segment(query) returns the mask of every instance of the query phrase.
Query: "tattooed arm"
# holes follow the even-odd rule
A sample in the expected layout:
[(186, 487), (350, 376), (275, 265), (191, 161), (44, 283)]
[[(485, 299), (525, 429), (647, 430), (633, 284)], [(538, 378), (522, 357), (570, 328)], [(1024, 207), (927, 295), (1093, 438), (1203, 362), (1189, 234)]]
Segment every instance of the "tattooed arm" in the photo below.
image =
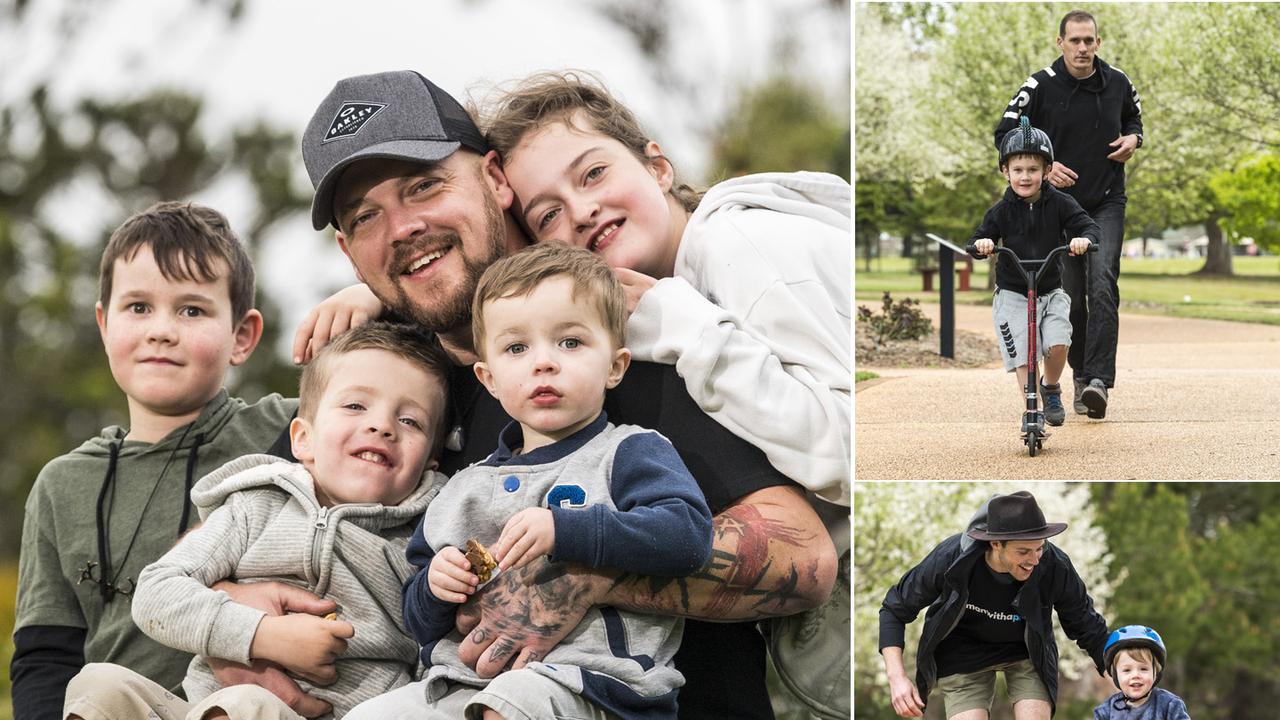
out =
[(713, 518), (714, 537), (711, 560), (698, 572), (685, 578), (638, 577), (607, 570), (592, 570), (541, 561), (502, 574), (458, 611), (459, 630), (470, 636), (460, 649), (460, 657), (483, 677), (493, 677), (515, 658), (515, 668), (541, 658), (577, 625), (591, 605), (608, 605), (639, 612), (730, 622), (796, 613), (823, 604), (835, 582), (837, 557), (825, 528), (802, 493), (793, 486), (763, 488), (744, 497)]

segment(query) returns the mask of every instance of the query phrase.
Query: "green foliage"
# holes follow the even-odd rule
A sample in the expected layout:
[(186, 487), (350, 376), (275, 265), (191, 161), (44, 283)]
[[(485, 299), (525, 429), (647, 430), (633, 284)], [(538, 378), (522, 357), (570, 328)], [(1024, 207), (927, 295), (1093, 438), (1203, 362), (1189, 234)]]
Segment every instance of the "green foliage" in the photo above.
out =
[(829, 111), (817, 92), (792, 78), (778, 77), (745, 93), (736, 106), (729, 111), (726, 121), (716, 135), (713, 164), (719, 177), (727, 177), (756, 172), (791, 170), (825, 171), (850, 179), (849, 139), (850, 130), (847, 118), (838, 118)]
[(1267, 153), (1248, 158), (1232, 169), (1213, 175), (1209, 183), (1224, 214), (1222, 222), (1225, 231), (1236, 241), (1244, 237), (1252, 237), (1260, 247), (1280, 248), (1280, 154)]
[(1111, 604), (1112, 625), (1138, 623), (1153, 626), (1162, 634), (1170, 653), (1164, 684), (1186, 698), (1196, 717), (1227, 719), (1252, 716), (1259, 707), (1274, 707), (1280, 700), (1280, 684), (1274, 676), (1274, 658), (1280, 654), (1280, 624), (1273, 613), (1280, 599), (1280, 567), (1268, 549), (1280, 542), (1280, 487), (1266, 483), (1170, 484), (1097, 484), (1093, 489), (1113, 559), (1108, 571), (1117, 588)]
[[(904, 197), (899, 203), (857, 202), (857, 221), (896, 234), (916, 233), (921, 226), (939, 233), (939, 223), (972, 227), (996, 195), (974, 192), (981, 187), (998, 191), (999, 177), (994, 168), (993, 130), (1002, 110), (1023, 79), (1054, 61), (1060, 54), (1053, 41), (1062, 15), (1076, 7), (1063, 3), (963, 3), (917, 6), (894, 3), (859, 5), (855, 17), (858, 50), (856, 108), (859, 191)], [(1126, 165), (1128, 205), (1126, 223), (1128, 235), (1154, 236), (1168, 228), (1209, 222), (1220, 213), (1232, 213), (1209, 186), (1210, 179), (1243, 157), (1280, 144), (1280, 95), (1275, 94), (1273, 78), (1280, 75), (1280, 56), (1273, 51), (1280, 39), (1280, 5), (1265, 3), (1123, 3), (1093, 7), (1103, 41), (1098, 55), (1130, 76), (1141, 97), (1146, 143)], [(1229, 256), (1213, 234), (1212, 270), (1230, 274)], [(1186, 48), (1213, 48), (1206, 52), (1188, 52)]]
[[(237, 132), (230, 146), (208, 143), (199, 126), (203, 110), (199, 99), (165, 90), (122, 101), (87, 99), (66, 108), (52, 105), (43, 86), (34, 88), (26, 98), (0, 109), (0, 231), (0, 339), (0, 377), (4, 377), (6, 409), (0, 425), (0, 547), (17, 549), (25, 497), (41, 466), (109, 424), (127, 424), (126, 404), (107, 367), (94, 321), (98, 259), (112, 229), (130, 214), (163, 199), (182, 199), (226, 174), (246, 174), (259, 199), (249, 224), (235, 228), (253, 254), (260, 236), (276, 221), (308, 206), (308, 199), (292, 192), (288, 177), (296, 146), (292, 134), (257, 125)], [(296, 384), (295, 371), (269, 352), (282, 327), (268, 321), (260, 350), (233, 376), (232, 391), (252, 398), (276, 389), (287, 392)], [(107, 212), (87, 212), (69, 224), (65, 214), (78, 212), (77, 199), (87, 208), (107, 206)], [(260, 291), (258, 304), (268, 318), (277, 317), (270, 298)]]
[[(1252, 2), (1248, 3), (1198, 3), (1183, 7), (1178, 5), (1162, 6), (1178, 10), (1174, 14), (1181, 19), (1178, 38), (1166, 38), (1183, 51), (1167, 53), (1167, 60), (1182, 77), (1188, 96), (1198, 101), (1187, 108), (1192, 121), (1203, 123), (1220, 139), (1238, 135), (1251, 145), (1280, 146), (1280, 95), (1275, 92), (1275, 78), (1280, 77), (1280, 57), (1275, 50), (1280, 35), (1280, 4)], [(1214, 48), (1212, 53), (1186, 53), (1187, 47)]]
[[(12, 635), (15, 612), (18, 571), (17, 563), (12, 561), (0, 561), (0, 667), (9, 668), (14, 650)], [(0, 673), (0, 718), (11, 718), (11, 709), (8, 705), (11, 699), (11, 683), (10, 672)]]
[(887, 290), (883, 296), (881, 312), (877, 314), (865, 306), (858, 306), (858, 321), (867, 323), (873, 332), (877, 345), (883, 345), (886, 340), (906, 340), (924, 338), (932, 332), (932, 323), (920, 310), (918, 301), (908, 298), (895, 302)]

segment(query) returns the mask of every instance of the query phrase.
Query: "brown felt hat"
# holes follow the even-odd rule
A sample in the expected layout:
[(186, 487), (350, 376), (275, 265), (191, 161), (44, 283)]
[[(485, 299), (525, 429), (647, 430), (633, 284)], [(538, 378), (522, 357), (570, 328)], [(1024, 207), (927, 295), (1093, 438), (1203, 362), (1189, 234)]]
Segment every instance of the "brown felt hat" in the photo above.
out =
[(975, 529), (968, 532), (968, 536), (976, 540), (995, 541), (1038, 540), (1055, 536), (1065, 531), (1067, 527), (1067, 523), (1047, 523), (1043, 514), (1034, 497), (1028, 491), (1020, 491), (1005, 495), (997, 495), (988, 502), (987, 523), (986, 529)]

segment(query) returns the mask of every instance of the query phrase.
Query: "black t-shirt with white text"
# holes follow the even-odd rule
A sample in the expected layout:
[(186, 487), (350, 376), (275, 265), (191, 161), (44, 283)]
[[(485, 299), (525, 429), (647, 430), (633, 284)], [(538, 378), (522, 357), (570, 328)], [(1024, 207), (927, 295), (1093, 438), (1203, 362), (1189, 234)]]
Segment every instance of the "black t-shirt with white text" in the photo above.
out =
[(996, 665), (1029, 658), (1025, 640), (1026, 622), (1011, 605), (1023, 585), (1008, 574), (994, 572), (986, 562), (978, 562), (972, 574), (969, 585), (969, 596), (961, 619), (952, 631), (939, 645), (935, 654), (938, 677), (974, 672)]

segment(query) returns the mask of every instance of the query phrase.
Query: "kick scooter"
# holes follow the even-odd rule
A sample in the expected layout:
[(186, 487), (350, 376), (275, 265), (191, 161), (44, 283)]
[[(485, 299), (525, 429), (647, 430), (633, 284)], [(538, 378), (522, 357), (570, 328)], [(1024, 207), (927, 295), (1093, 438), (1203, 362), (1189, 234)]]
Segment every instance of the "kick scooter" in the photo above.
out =
[[(1027, 358), (1027, 384), (1025, 388), (1026, 406), (1021, 425), (1022, 438), (1030, 456), (1034, 457), (1043, 446), (1043, 440), (1046, 436), (1044, 416), (1038, 405), (1038, 391), (1037, 314), (1037, 284), (1045, 266), (1057, 260), (1057, 254), (1070, 251), (1067, 245), (1056, 247), (1042, 260), (1023, 260), (1011, 249), (997, 245), (990, 256), (978, 255), (975, 244), (971, 243), (964, 248), (971, 256), (979, 260), (1000, 255), (1006, 255), (1013, 260), (1013, 266), (1022, 274), (1027, 286), (1027, 321), (1028, 325)], [(1087, 252), (1095, 252), (1099, 249), (1097, 243), (1091, 243)]]

